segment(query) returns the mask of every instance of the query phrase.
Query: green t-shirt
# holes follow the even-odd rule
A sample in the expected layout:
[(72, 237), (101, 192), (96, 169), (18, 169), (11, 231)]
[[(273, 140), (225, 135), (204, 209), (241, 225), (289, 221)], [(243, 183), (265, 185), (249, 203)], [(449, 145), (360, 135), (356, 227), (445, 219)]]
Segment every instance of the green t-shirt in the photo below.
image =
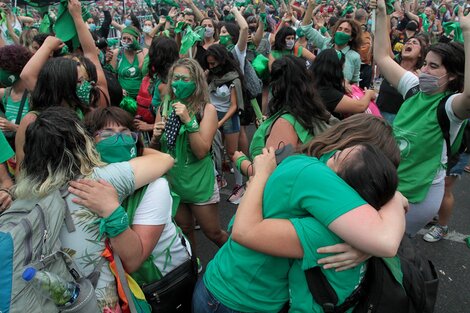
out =
[(0, 131), (0, 163), (4, 163), (5, 162), (14, 155), (14, 152), (7, 141), (3, 133), (3, 132)]
[[(314, 216), (322, 225), (326, 226), (343, 214), (366, 203), (357, 193), (330, 169), (318, 159), (304, 155), (295, 155), (285, 159), (274, 172), (268, 180), (263, 197), (263, 217), (268, 218), (289, 218)], [(231, 309), (246, 312), (278, 312), (289, 299), (288, 284), (288, 274), (291, 264), (289, 259), (266, 255), (241, 246), (229, 238), (209, 264), (203, 279), (207, 288), (218, 300)]]
[[(321, 247), (344, 243), (344, 241), (313, 217), (290, 219), (296, 231), (304, 251), (304, 258), (301, 260), (295, 260), (289, 272), (289, 286), (291, 299), (289, 312), (308, 312), (323, 313), (322, 307), (315, 302), (309, 290), (304, 270), (314, 267), (318, 265), (317, 261), (321, 258), (326, 257), (333, 254), (319, 254), (316, 250)], [(337, 272), (333, 269), (321, 270), (335, 291), (338, 297), (338, 304), (341, 304), (355, 289), (359, 284), (365, 272), (366, 267), (364, 262), (360, 265), (348, 270)], [(353, 311), (351, 307), (347, 312)]]

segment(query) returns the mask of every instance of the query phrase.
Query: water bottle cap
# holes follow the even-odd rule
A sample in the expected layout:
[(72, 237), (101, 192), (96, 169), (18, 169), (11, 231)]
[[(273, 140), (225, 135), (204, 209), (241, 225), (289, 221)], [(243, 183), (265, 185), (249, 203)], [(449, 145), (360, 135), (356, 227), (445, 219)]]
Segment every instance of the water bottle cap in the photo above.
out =
[(23, 273), (22, 277), (25, 281), (29, 281), (33, 279), (37, 271), (36, 269), (32, 267), (28, 267)]

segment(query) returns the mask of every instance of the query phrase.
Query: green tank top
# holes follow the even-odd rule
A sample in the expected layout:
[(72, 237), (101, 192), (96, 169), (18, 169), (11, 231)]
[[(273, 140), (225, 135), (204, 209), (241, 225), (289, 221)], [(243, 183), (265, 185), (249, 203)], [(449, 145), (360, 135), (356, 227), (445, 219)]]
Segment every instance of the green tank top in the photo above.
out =
[[(214, 164), (209, 151), (205, 157), (199, 160), (193, 153), (189, 141), (189, 134), (186, 129), (185, 125), (181, 125), (174, 150), (168, 148), (165, 133), (161, 136), (161, 143), (162, 151), (170, 154), (175, 160), (174, 167), (167, 173), (167, 178), (171, 186), (171, 190), (178, 194), (181, 198), (181, 203), (199, 203), (208, 201), (213, 194), (215, 181)], [(173, 109), (171, 105), (168, 113), (169, 115)]]
[(416, 203), (424, 200), (434, 179), (440, 168), (445, 168), (441, 161), (444, 140), (441, 129), (438, 122), (436, 110), (442, 98), (446, 97), (446, 93), (441, 93), (434, 95), (428, 95), (422, 92), (418, 93), (405, 101), (402, 105), (393, 123), (393, 132), (401, 154), (401, 160), (398, 169), (399, 184), (398, 189), (412, 203)]
[(299, 139), (303, 144), (307, 142), (313, 138), (313, 135), (306, 130), (299, 122), (297, 122), (294, 116), (288, 113), (284, 112), (277, 112), (261, 124), (254, 134), (250, 146), (250, 156), (253, 158), (262, 153), (262, 149), (265, 147), (267, 139), (270, 133), (272, 127), (278, 118), (282, 118), (289, 122), (294, 128), (297, 135)]
[(137, 97), (143, 77), (142, 72), (139, 68), (139, 62), (136, 54), (132, 63), (131, 64), (122, 52), (122, 56), (118, 64), (118, 79), (123, 89), (127, 91), (128, 95), (129, 96), (135, 99)]
[[(18, 101), (14, 101), (11, 97), (11, 87), (7, 87), (9, 88), (5, 88), (4, 96), (2, 100), (5, 110), (5, 118), (9, 121), (13, 123), (17, 123), (16, 122), (21, 104), (21, 99)], [(21, 113), (20, 122), (29, 111), (29, 97), (26, 97), (25, 102), (23, 109)]]

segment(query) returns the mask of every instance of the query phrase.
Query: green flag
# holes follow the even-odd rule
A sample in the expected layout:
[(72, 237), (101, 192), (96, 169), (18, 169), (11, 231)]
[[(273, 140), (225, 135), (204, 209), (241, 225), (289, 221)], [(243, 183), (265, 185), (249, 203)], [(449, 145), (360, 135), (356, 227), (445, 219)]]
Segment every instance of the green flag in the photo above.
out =
[[(54, 31), (57, 37), (65, 42), (72, 40), (73, 50), (77, 49), (80, 45), (78, 36), (73, 19), (68, 10), (67, 6), (68, 0), (61, 0), (58, 10), (56, 21), (54, 25)], [(88, 19), (86, 18), (92, 17), (86, 8), (82, 7), (82, 17)]]
[(419, 16), (422, 20), (423, 29), (425, 33), (428, 33), (429, 25), (429, 21), (426, 15), (427, 14), (422, 13), (420, 14), (419, 15)]
[(193, 45), (198, 41), (202, 41), (202, 37), (195, 31), (194, 31), (189, 27), (188, 26), (186, 33), (183, 37), (181, 41), (180, 54), (186, 54)]
[(48, 14), (46, 14), (44, 15), (39, 27), (39, 32), (42, 33), (48, 33), (52, 32), (50, 30), (51, 26), (51, 22), (50, 18)]
[(449, 21), (450, 22), (445, 22), (442, 24), (445, 34), (448, 35), (453, 31), (454, 32), (454, 36), (453, 41), (462, 43), (465, 41), (464, 40), (461, 27), (459, 22), (455, 22)]

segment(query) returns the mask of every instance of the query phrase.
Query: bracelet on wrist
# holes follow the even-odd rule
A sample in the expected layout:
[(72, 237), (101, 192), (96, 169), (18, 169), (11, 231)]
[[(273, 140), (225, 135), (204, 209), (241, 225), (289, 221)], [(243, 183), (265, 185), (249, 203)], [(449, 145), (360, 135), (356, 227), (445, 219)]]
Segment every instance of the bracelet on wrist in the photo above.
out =
[(199, 131), (199, 125), (197, 121), (196, 116), (192, 116), (194, 117), (188, 122), (184, 124), (184, 125), (186, 129), (189, 133), (194, 133)]
[(113, 238), (117, 236), (126, 230), (129, 226), (129, 221), (127, 213), (120, 204), (113, 212), (111, 215), (105, 218), (102, 218), (94, 223), (99, 223), (99, 236), (98, 240), (101, 240), (102, 236), (105, 235), (109, 238)]
[(237, 159), (235, 163), (236, 168), (241, 172), (241, 163), (246, 160), (246, 161), (250, 161), (247, 156), (243, 155), (238, 158)]

